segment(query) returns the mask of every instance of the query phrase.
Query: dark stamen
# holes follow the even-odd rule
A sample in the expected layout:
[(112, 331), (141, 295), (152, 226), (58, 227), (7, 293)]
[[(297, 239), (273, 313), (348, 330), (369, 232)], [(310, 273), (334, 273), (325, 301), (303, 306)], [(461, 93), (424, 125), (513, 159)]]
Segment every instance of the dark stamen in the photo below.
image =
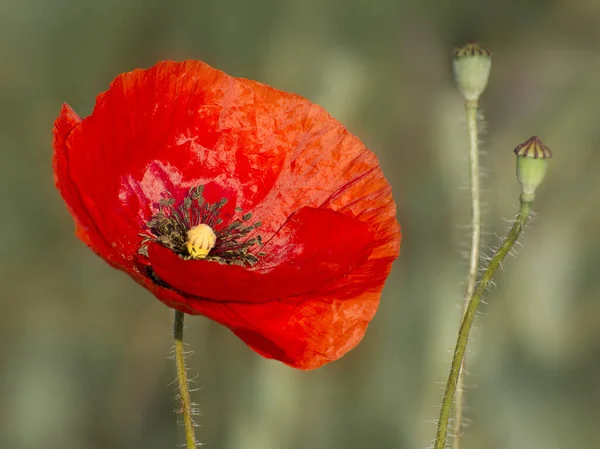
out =
[(243, 209), (236, 206), (235, 210), (243, 215), (226, 226), (216, 229), (224, 222), (219, 216), (228, 199), (224, 198), (213, 204), (206, 202), (203, 196), (204, 185), (190, 189), (188, 195), (179, 206), (175, 206), (175, 200), (172, 196), (159, 201), (159, 209), (146, 224), (148, 230), (148, 234), (141, 234), (143, 240), (138, 253), (147, 257), (148, 253), (147, 242), (157, 242), (170, 249), (184, 259), (192, 259), (187, 250), (187, 232), (193, 227), (203, 223), (211, 227), (216, 235), (216, 243), (214, 247), (204, 260), (227, 264), (247, 266), (255, 264), (264, 253), (252, 254), (252, 247), (262, 245), (261, 235), (247, 239), (248, 235), (262, 224), (258, 222), (249, 225), (243, 224), (252, 217), (252, 213), (243, 213)]

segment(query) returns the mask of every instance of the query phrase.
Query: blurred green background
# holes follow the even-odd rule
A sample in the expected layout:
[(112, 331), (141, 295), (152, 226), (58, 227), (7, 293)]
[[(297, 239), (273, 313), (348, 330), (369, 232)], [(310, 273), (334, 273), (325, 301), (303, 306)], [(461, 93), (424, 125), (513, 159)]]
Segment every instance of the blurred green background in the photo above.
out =
[(462, 103), (451, 76), (451, 50), (469, 39), (477, 39), (494, 53), (491, 80), (482, 101), (487, 127), (484, 140), (486, 245), (496, 245), (516, 210), (518, 193), (512, 148), (532, 135), (539, 135), (556, 153), (534, 207), (539, 216), (527, 230), (516, 258), (509, 258), (477, 321), (467, 379), (469, 416), (463, 448), (591, 448), (600, 442), (600, 207), (600, 2), (593, 0), (518, 1), (268, 0), (173, 1), (151, 0), (84, 2), (73, 0), (0, 1), (0, 190), (2, 194), (0, 229), (0, 278), (3, 286), (0, 319), (0, 449), (88, 449), (174, 448), (183, 442), (183, 428), (177, 425), (173, 362), (170, 358), (172, 312), (123, 274), (110, 268), (74, 237), (72, 221), (53, 185), (51, 165), (51, 128), (63, 100), (84, 116), (92, 111), (96, 94), (106, 89), (114, 75), (164, 59), (199, 58), (233, 75), (256, 79), (281, 89), (296, 92), (324, 106), (377, 153), (394, 190), (404, 237), (401, 255), (388, 282), (379, 311), (361, 345), (339, 361), (313, 372), (301, 372), (259, 357), (225, 329), (198, 316), (187, 320), (186, 339), (194, 353), (189, 360), (195, 380), (199, 440), (216, 449), (424, 448), (434, 437), (438, 406), (458, 324), (466, 266), (468, 206), (465, 124)]

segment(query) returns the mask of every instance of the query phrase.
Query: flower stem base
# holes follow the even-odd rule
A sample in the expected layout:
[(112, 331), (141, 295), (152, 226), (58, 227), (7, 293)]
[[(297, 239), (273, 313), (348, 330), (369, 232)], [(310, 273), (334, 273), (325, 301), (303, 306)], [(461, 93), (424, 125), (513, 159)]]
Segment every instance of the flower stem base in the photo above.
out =
[(193, 418), (193, 409), (190, 395), (189, 384), (187, 376), (187, 370), (185, 362), (185, 354), (183, 341), (184, 313), (179, 311), (175, 311), (174, 332), (175, 357), (177, 372), (177, 380), (179, 392), (179, 397), (181, 401), (181, 413), (183, 414), (186, 439), (186, 449), (196, 449), (197, 445), (195, 437), (195, 432)]

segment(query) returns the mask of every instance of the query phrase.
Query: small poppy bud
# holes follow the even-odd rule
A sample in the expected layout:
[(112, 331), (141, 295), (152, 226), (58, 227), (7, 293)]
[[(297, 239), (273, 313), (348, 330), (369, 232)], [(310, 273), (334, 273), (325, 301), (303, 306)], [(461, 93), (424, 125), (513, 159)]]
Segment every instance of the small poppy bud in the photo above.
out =
[(453, 65), (455, 81), (460, 92), (467, 101), (476, 101), (486, 88), (491, 68), (491, 56), (490, 52), (482, 47), (476, 42), (468, 42), (468, 43), (462, 47), (455, 50), (453, 54)]
[(200, 224), (193, 227), (187, 233), (188, 238), (187, 247), (188, 252), (192, 258), (197, 259), (205, 258), (213, 248), (216, 242), (216, 236), (211, 227), (205, 224)]
[(535, 197), (535, 190), (540, 185), (544, 178), (547, 167), (547, 159), (552, 158), (552, 152), (537, 136), (533, 136), (525, 142), (517, 146), (514, 151), (517, 156), (517, 177), (522, 187), (521, 201), (526, 202), (532, 202)]

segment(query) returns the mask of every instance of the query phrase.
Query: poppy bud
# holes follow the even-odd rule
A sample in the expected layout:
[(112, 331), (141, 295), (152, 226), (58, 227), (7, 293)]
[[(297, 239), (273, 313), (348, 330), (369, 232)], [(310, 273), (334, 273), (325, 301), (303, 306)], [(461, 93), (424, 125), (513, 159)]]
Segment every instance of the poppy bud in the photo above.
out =
[(468, 42), (468, 43), (462, 47), (455, 50), (453, 54), (453, 65), (455, 81), (460, 92), (467, 101), (476, 101), (486, 88), (491, 68), (491, 56), (490, 52), (482, 47), (476, 42)]
[(533, 136), (525, 142), (517, 146), (514, 151), (517, 156), (517, 177), (522, 187), (521, 202), (533, 202), (536, 188), (540, 185), (544, 178), (547, 167), (547, 159), (552, 158), (552, 152), (537, 136)]
[(211, 227), (205, 224), (199, 224), (199, 225), (192, 227), (187, 233), (188, 238), (187, 247), (188, 252), (193, 259), (202, 259), (206, 257), (216, 244), (216, 236)]

